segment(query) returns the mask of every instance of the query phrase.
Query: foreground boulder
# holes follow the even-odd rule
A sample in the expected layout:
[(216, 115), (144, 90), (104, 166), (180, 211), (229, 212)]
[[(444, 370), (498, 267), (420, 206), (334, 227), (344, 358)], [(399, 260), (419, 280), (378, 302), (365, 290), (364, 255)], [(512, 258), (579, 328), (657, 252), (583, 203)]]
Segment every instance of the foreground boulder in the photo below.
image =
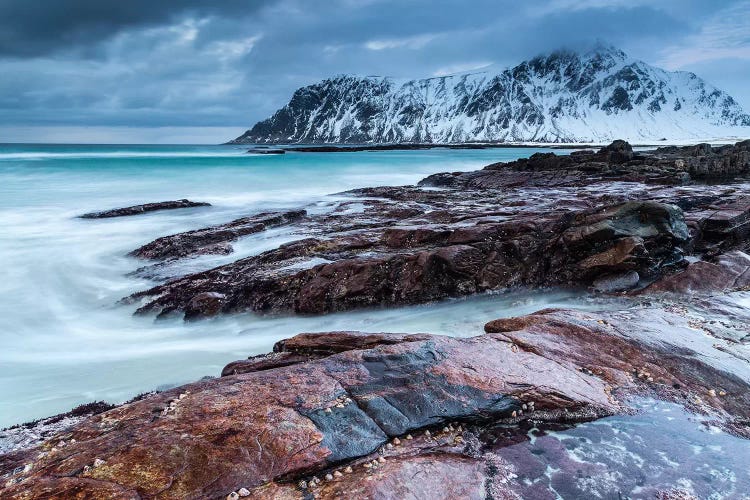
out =
[(96, 212), (87, 213), (79, 217), (89, 219), (96, 219), (118, 217), (136, 215), (155, 211), (197, 207), (211, 206), (211, 203), (201, 202), (195, 202), (185, 199), (180, 200), (156, 202)]
[[(4, 498), (236, 498), (241, 495), (253, 498), (377, 498), (523, 498), (545, 498), (553, 492), (540, 483), (535, 494), (523, 480), (532, 460), (508, 453), (508, 446), (529, 439), (529, 427), (574, 423), (630, 411), (633, 397), (643, 394), (709, 414), (714, 424), (738, 435), (746, 435), (750, 404), (748, 352), (744, 343), (713, 335), (705, 315), (722, 304), (683, 302), (594, 314), (552, 310), (488, 323), (485, 335), (462, 339), (421, 334), (366, 334), (354, 332), (303, 335), (278, 343), (273, 355), (226, 367), (225, 376), (176, 388), (96, 415), (35, 447), (0, 456), (0, 469), (5, 485), (0, 494)], [(576, 486), (586, 497), (593, 484)], [(550, 456), (552, 468), (568, 467)]]

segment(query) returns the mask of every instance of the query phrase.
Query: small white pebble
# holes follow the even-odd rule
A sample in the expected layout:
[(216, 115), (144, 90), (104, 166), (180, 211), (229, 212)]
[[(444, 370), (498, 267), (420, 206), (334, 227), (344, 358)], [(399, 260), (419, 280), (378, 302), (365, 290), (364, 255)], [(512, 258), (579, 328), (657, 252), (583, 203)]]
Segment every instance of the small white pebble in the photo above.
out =
[(400, 445), (401, 443), (400, 439), (397, 437), (393, 439), (392, 443), (395, 445)]
[(517, 412), (514, 410), (511, 415), (512, 417), (516, 417), (517, 416)]
[(387, 460), (383, 457), (379, 457), (378, 460), (379, 463), (385, 463), (386, 461)]
[(353, 470), (351, 466), (347, 466), (344, 470), (344, 472), (348, 474), (353, 472)]
[(710, 389), (708, 392), (709, 396), (714, 397), (716, 396), (716, 391), (714, 389)]
[(23, 470), (24, 473), (27, 473), (31, 471), (33, 467), (33, 464), (29, 463), (31, 464), (26, 464)]
[(301, 489), (306, 489), (308, 485), (306, 481), (304, 480), (300, 480), (298, 483), (298, 487)]
[(236, 500), (239, 498), (239, 494), (236, 492), (232, 492), (225, 498), (228, 500)]
[(95, 467), (99, 467), (105, 464), (106, 462), (103, 460), (98, 458), (94, 460), (93, 465)]
[(386, 448), (391, 449), (393, 448), (393, 444), (389, 443), (386, 446)]
[(430, 431), (428, 430), (427, 429), (424, 433), (424, 434), (426, 437), (430, 437), (431, 435)]
[(329, 473), (325, 475), (325, 479), (328, 481), (332, 481), (333, 479), (333, 475)]
[(250, 491), (247, 489), (243, 487), (238, 490), (238, 493), (240, 497), (246, 497), (250, 495)]
[(722, 390), (720, 390), (718, 394), (720, 395), (718, 396), (726, 396), (726, 391)]
[(329, 407), (328, 407), (323, 410), (327, 413), (332, 413), (332, 409)]
[(522, 410), (526, 410), (528, 409), (528, 405), (524, 403), (522, 406)]
[(337, 408), (343, 408), (346, 406), (344, 405), (345, 404), (339, 403), (334, 406)]
[(407, 440), (412, 440), (413, 438), (411, 434), (407, 434), (406, 437)]
[(333, 474), (334, 477), (337, 478), (341, 477), (344, 475), (339, 471), (335, 471)]

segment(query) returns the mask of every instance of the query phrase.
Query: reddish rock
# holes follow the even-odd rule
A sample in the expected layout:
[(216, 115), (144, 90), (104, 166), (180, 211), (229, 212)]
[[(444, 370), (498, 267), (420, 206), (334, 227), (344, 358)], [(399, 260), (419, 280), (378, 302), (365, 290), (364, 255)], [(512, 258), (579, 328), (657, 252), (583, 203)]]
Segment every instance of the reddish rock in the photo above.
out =
[[(347, 199), (332, 203), (330, 209), (307, 215), (303, 211), (263, 214), (212, 227), (161, 238), (135, 251), (133, 255), (163, 261), (135, 272), (143, 276), (176, 279), (124, 299), (125, 303), (139, 302), (138, 314), (179, 315), (196, 318), (240, 311), (322, 313), (374, 306), (419, 303), (513, 287), (590, 286), (612, 293), (670, 274), (686, 265), (686, 254), (707, 261), (719, 254), (747, 247), (750, 230), (750, 187), (740, 181), (750, 169), (750, 151), (746, 142), (714, 149), (710, 146), (661, 148), (651, 152), (635, 152), (621, 140), (597, 151), (580, 151), (573, 155), (537, 154), (513, 162), (493, 164), (480, 171), (432, 175), (421, 183), (450, 189), (422, 189), (418, 187), (374, 187), (346, 192)], [(273, 225), (287, 224), (301, 239), (257, 255), (209, 270), (180, 277), (180, 265), (170, 271), (170, 261), (202, 253), (230, 253), (232, 241)], [(712, 184), (700, 184), (689, 179), (711, 179)]]
[(286, 224), (292, 221), (298, 220), (306, 215), (304, 209), (279, 213), (262, 213), (254, 216), (237, 219), (228, 223), (197, 230), (185, 232), (159, 238), (131, 252), (130, 255), (141, 259), (160, 260), (180, 258), (202, 254), (224, 254), (231, 253), (232, 249), (230, 243), (242, 237), (262, 231), (268, 228)]
[(642, 293), (668, 292), (684, 294), (698, 292), (719, 292), (746, 288), (750, 286), (750, 256), (742, 252), (734, 251), (719, 256), (714, 262), (702, 261), (691, 263), (686, 269), (675, 274), (664, 277), (647, 287)]
[[(706, 298), (696, 303), (685, 302), (595, 314), (549, 309), (529, 316), (489, 322), (486, 336), (454, 338), (417, 334), (388, 335), (347, 332), (302, 335), (279, 343), (275, 350), (283, 364), (270, 359), (261, 370), (188, 384), (96, 415), (46, 441), (42, 446), (0, 456), (0, 472), (4, 479), (3, 498), (73, 497), (162, 498), (219, 498), (245, 487), (253, 498), (350, 497), (423, 498), (438, 487), (445, 497), (480, 498), (490, 490), (495, 498), (518, 498), (529, 486), (514, 479), (519, 467), (532, 466), (499, 451), (486, 452), (498, 438), (490, 436), (500, 428), (509, 442), (523, 442), (528, 434), (517, 426), (532, 418), (537, 426), (544, 422), (577, 422), (627, 410), (630, 397), (638, 393), (680, 402), (698, 411), (711, 413), (715, 423), (732, 432), (747, 435), (746, 419), (750, 416), (750, 365), (742, 358), (745, 348), (727, 336), (714, 336), (705, 318), (710, 308), (723, 311), (727, 305)], [(747, 309), (734, 311), (743, 326), (748, 318)]]
[[(343, 352), (310, 362), (190, 384), (98, 415), (47, 442), (43, 448), (4, 457), (1, 472), (5, 474), (34, 460), (32, 471), (11, 475), (13, 485), (4, 489), (4, 498), (21, 498), (54, 488), (62, 497), (84, 489), (103, 494), (116, 486), (124, 495), (159, 496), (163, 498), (207, 497), (225, 495), (241, 485), (250, 488), (278, 478), (298, 475), (371, 453), (390, 438), (456, 418), (490, 419), (508, 417), (528, 398), (546, 402), (545, 408), (562, 411), (556, 418), (590, 418), (617, 410), (605, 391), (604, 382), (531, 353), (512, 351), (507, 343), (483, 336), (463, 340), (432, 336), (426, 339)], [(540, 386), (516, 383), (533, 378)], [(101, 466), (91, 467), (96, 459), (105, 460)], [(43, 449), (48, 456), (37, 458)]]
[[(633, 270), (644, 276), (650, 276), (682, 259), (681, 245), (690, 237), (679, 208), (654, 202), (629, 202), (598, 209), (548, 215), (519, 222), (466, 225), (448, 230), (428, 231), (421, 227), (385, 230), (386, 249), (375, 244), (362, 248), (360, 239), (303, 240), (306, 244), (282, 248), (201, 273), (188, 276), (131, 296), (131, 302), (146, 297), (155, 297), (137, 312), (166, 315), (183, 312), (187, 318), (210, 316), (220, 312), (255, 311), (292, 311), (300, 313), (321, 313), (381, 305), (419, 303), (516, 286), (540, 286), (558, 284), (590, 284), (599, 276)], [(306, 254), (333, 261), (300, 270), (293, 266), (279, 266)]]

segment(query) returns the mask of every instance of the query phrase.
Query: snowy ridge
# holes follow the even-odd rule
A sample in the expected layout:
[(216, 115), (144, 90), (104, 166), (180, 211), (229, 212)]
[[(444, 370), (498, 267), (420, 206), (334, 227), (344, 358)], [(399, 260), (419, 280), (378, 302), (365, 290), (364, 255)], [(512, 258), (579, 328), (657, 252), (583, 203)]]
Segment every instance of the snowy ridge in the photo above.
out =
[(598, 47), (586, 53), (559, 51), (527, 61), (498, 73), (487, 71), (416, 80), (401, 80), (383, 77), (338, 76), (297, 90), (288, 104), (232, 142), (241, 144), (260, 143), (387, 143), (542, 142), (549, 143), (604, 142), (619, 138), (635, 142), (666, 140), (674, 141), (714, 137), (750, 137), (750, 118), (732, 97), (691, 73), (665, 71), (629, 57), (614, 47)]

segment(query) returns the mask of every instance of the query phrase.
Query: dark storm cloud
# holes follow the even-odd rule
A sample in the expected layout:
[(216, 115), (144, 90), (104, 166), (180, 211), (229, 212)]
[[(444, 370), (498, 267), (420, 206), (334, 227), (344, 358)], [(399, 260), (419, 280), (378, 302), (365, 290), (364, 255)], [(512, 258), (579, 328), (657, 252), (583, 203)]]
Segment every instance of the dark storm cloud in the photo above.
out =
[(454, 0), (269, 0), (181, 1), (137, 0), (120, 2), (79, 0), (36, 2), (0, 0), (0, 136), (15, 126), (71, 126), (128, 127), (235, 126), (238, 133), (284, 104), (296, 88), (338, 73), (374, 74), (401, 77), (421, 77), (473, 69), (491, 64), (501, 68), (561, 47), (583, 48), (598, 39), (612, 43), (637, 58), (672, 69), (693, 70), (711, 82), (733, 92), (741, 103), (750, 108), (745, 69), (750, 65), (750, 0), (719, 1), (663, 0), (544, 0), (522, 4), (514, 0), (476, 0), (470, 3)]
[(120, 1), (96, 0), (0, 0), (0, 55), (25, 57), (78, 48), (82, 45), (96, 43), (122, 30), (165, 23), (187, 16), (230, 15), (244, 15), (261, 7), (268, 2), (261, 0), (176, 0), (172, 1), (156, 0), (124, 0)]

